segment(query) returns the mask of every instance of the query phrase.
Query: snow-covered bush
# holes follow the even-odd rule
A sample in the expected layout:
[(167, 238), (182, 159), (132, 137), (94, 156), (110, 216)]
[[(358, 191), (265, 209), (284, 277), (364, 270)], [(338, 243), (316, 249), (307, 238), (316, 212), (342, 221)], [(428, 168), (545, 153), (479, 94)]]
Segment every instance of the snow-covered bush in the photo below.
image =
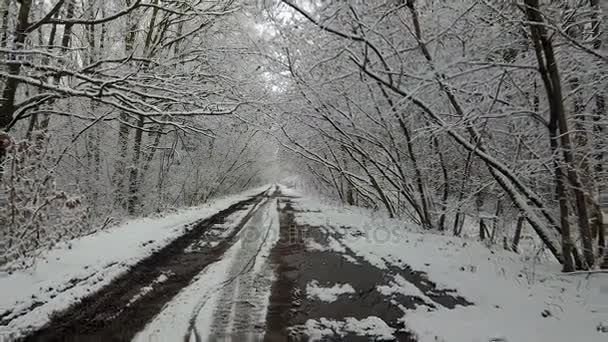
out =
[(0, 266), (19, 257), (32, 257), (36, 255), (36, 251), (44, 247), (48, 247), (58, 242), (81, 234), (86, 231), (87, 211), (82, 204), (78, 194), (69, 194), (56, 188), (52, 154), (47, 144), (39, 143), (45, 139), (39, 135), (34, 143), (27, 141), (17, 141), (5, 135), (6, 139), (6, 154), (2, 163), (0, 183)]

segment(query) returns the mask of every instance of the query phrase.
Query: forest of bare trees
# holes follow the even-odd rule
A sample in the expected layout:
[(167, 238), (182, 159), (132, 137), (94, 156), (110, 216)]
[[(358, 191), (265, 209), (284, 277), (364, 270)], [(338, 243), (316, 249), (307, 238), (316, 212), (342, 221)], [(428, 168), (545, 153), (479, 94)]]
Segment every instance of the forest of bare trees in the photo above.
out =
[(600, 265), (606, 254), (605, 229), (602, 208), (608, 182), (604, 159), (608, 141), (605, 99), (608, 88), (604, 10), (598, 1), (493, 1), (489, 0), (429, 1), (404, 0), (375, 2), (338, 1), (312, 4), (285, 0), (297, 23), (278, 24), (291, 84), (287, 95), (299, 102), (284, 108), (286, 148), (300, 156), (317, 187), (333, 194), (346, 203), (380, 208), (393, 216), (406, 217), (424, 227), (461, 235), (466, 218), (478, 223), (480, 239), (517, 251), (522, 231), (527, 226), (567, 271)]
[(373, 208), (428, 229), (460, 236), (474, 222), (479, 239), (517, 252), (524, 229), (563, 265), (564, 271), (608, 266), (605, 218), (608, 193), (607, 147), (608, 45), (605, 1), (596, 0), (385, 0), (373, 1), (259, 0), (0, 0), (0, 89), (0, 263), (64, 240), (112, 225), (116, 220), (205, 203), (208, 199), (275, 180), (290, 173), (316, 191), (347, 204)]
[(259, 107), (266, 90), (258, 85), (263, 82), (253, 37), (247, 33), (254, 22), (247, 17), (247, 7), (235, 1), (95, 0), (2, 0), (1, 80), (2, 94), (0, 117), (2, 177), (0, 185), (0, 256), (10, 259), (62, 240), (108, 226), (126, 215), (139, 216), (179, 207), (202, 204), (209, 198), (258, 184), (264, 171), (261, 167), (268, 154), (260, 131), (246, 124)]

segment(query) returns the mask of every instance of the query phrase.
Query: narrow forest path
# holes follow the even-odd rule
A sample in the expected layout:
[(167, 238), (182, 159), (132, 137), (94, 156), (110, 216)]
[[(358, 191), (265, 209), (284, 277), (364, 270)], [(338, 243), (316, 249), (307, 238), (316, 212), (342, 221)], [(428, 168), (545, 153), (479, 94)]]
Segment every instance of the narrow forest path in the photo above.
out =
[(236, 241), (236, 237), (244, 225), (255, 213), (260, 203), (267, 199), (268, 193), (264, 192), (228, 207), (217, 214), (196, 224), (183, 235), (151, 256), (138, 263), (129, 271), (98, 291), (63, 312), (56, 313), (48, 324), (26, 337), (23, 341), (129, 341), (152, 319), (160, 312), (165, 304), (190, 283), (192, 279), (209, 265), (221, 258), (226, 250)]

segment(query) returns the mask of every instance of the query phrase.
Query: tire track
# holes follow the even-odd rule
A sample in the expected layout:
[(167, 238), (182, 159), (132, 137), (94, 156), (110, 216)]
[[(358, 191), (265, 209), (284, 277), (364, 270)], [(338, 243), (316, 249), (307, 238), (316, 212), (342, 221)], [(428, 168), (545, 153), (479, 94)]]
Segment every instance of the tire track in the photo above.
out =
[[(188, 341), (193, 337), (197, 342), (202, 340), (201, 335), (196, 326), (196, 320), (199, 314), (207, 304), (208, 300), (218, 292), (220, 292), (218, 300), (213, 310), (214, 319), (210, 327), (209, 336), (212, 340), (234, 339), (240, 341), (257, 340), (264, 334), (263, 323), (265, 319), (266, 294), (271, 285), (272, 269), (269, 263), (261, 264), (259, 269), (255, 270), (256, 260), (264, 246), (268, 243), (269, 237), (274, 221), (272, 217), (268, 221), (268, 214), (272, 212), (271, 206), (274, 201), (270, 200), (264, 204), (246, 225), (238, 236), (241, 245), (235, 256), (228, 272), (228, 279), (221, 283), (217, 288), (202, 299), (190, 318), (188, 331), (184, 337), (184, 341)], [(271, 198), (277, 196), (276, 191)]]

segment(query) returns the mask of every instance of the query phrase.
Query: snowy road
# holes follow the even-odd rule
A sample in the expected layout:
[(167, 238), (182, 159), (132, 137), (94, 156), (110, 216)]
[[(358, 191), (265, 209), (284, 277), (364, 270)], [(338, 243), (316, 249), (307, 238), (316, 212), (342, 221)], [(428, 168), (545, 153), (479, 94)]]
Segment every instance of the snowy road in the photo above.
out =
[[(53, 313), (49, 323), (25, 337), (28, 341), (68, 340), (73, 341), (92, 340), (129, 341), (149, 324), (176, 295), (189, 290), (189, 284), (201, 274), (206, 274), (215, 266), (234, 250), (233, 246), (242, 244), (244, 228), (250, 220), (260, 212), (260, 206), (268, 202), (273, 190), (269, 190), (229, 206), (216, 214), (195, 224), (182, 235), (149, 257), (142, 260), (129, 270), (95, 293), (86, 297), (63, 312)], [(187, 330), (178, 332), (183, 336)]]
[(236, 341), (259, 340), (264, 336), (264, 324), (266, 317), (266, 309), (272, 282), (272, 267), (268, 258), (270, 251), (278, 237), (278, 216), (275, 199), (272, 195), (260, 204), (251, 218), (236, 237), (236, 242), (227, 250), (222, 259), (211, 265), (197, 277), (195, 281), (178, 294), (150, 324), (136, 337), (136, 341), (175, 341), (182, 340), (203, 341), (232, 339)]
[[(526, 271), (509, 253), (496, 253), (481, 245), (455, 238), (420, 234), (404, 229), (402, 222), (395, 220), (376, 220), (371, 215), (321, 204), (318, 200), (301, 197), (286, 187), (274, 186), (265, 191), (233, 202), (215, 214), (192, 224), (184, 233), (82, 299), (74, 298), (71, 307), (55, 313), (53, 301), (28, 303), (23, 299), (19, 305), (30, 309), (0, 311), (0, 338), (22, 335), (25, 341), (319, 341), (474, 341), (570, 341), (579, 336), (587, 336), (589, 341), (602, 341), (603, 333), (596, 329), (608, 315), (608, 301), (603, 302), (596, 280), (571, 278), (544, 280), (532, 286), (521, 281)], [(66, 279), (51, 295), (58, 296), (82, 285)], [(103, 269), (85, 279), (96, 279), (107, 273)], [(1, 281), (10, 285), (9, 277)], [(500, 288), (501, 297), (494, 294)]]

